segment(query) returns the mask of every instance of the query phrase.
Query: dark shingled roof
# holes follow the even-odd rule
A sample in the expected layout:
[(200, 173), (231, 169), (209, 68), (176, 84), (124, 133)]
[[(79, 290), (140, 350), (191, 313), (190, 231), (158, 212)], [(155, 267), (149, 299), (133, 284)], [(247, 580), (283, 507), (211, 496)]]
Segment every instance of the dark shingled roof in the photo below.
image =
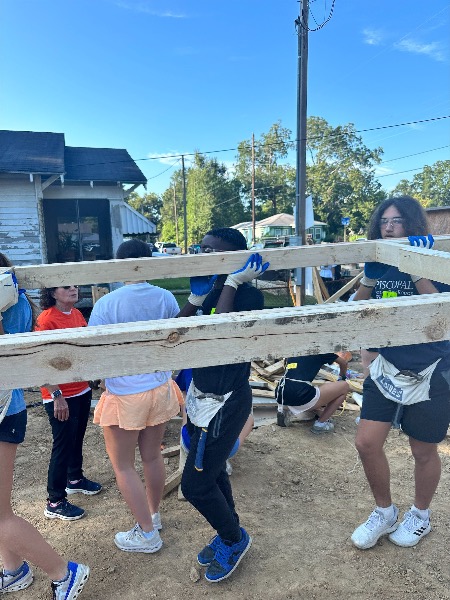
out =
[(64, 173), (64, 134), (60, 133), (17, 131), (6, 131), (0, 131), (0, 172), (14, 173), (59, 174)]
[(87, 181), (133, 183), (145, 184), (147, 180), (141, 171), (125, 149), (70, 147), (65, 146), (64, 134), (60, 133), (13, 131), (5, 131), (0, 131), (0, 173), (64, 174), (65, 181)]
[(126, 183), (146, 183), (146, 178), (125, 149), (70, 147), (66, 146), (65, 153), (66, 181), (110, 181)]

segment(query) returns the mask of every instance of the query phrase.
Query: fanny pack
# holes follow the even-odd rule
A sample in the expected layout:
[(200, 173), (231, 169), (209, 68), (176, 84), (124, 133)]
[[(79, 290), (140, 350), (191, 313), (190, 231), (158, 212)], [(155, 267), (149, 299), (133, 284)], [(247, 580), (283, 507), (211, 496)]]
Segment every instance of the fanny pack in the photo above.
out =
[(407, 370), (400, 370), (387, 360), (380, 354), (371, 364), (369, 368), (371, 378), (380, 391), (384, 396), (393, 401), (405, 406), (414, 404), (420, 402), (430, 400), (429, 394), (431, 378), (441, 358), (422, 371), (418, 372)]
[(6, 415), (12, 399), (12, 390), (4, 390), (0, 389), (0, 423), (2, 422)]
[(195, 468), (198, 472), (203, 470), (203, 458), (205, 449), (208, 430), (208, 425), (217, 413), (223, 406), (228, 398), (232, 395), (233, 391), (227, 393), (223, 395), (218, 395), (210, 393), (206, 393), (202, 392), (195, 387), (193, 381), (191, 381), (186, 397), (186, 411), (191, 422), (196, 426), (202, 428), (197, 448), (195, 463)]

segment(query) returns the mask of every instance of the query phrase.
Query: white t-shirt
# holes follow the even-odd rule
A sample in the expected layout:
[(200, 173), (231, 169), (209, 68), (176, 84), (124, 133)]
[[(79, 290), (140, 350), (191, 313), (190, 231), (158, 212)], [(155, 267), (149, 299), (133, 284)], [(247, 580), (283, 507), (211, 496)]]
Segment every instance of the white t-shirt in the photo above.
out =
[[(179, 312), (179, 308), (175, 298), (172, 293), (156, 286), (145, 283), (137, 283), (124, 286), (100, 298), (94, 306), (90, 317), (88, 325), (92, 326), (163, 319), (175, 317)], [(139, 393), (153, 389), (167, 382), (171, 376), (171, 371), (167, 371), (129, 376), (106, 378), (105, 383), (108, 390), (114, 394), (121, 395)]]

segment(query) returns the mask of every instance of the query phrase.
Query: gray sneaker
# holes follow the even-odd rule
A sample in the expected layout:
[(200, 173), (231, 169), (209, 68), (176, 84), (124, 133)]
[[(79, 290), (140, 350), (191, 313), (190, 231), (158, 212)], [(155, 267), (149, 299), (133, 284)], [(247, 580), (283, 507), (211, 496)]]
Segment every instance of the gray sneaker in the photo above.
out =
[(33, 574), (27, 562), (24, 561), (20, 568), (19, 572), (14, 575), (4, 573), (4, 571), (0, 571), (0, 595), (7, 592), (13, 592), (25, 589), (33, 583)]
[(322, 426), (318, 425), (318, 421), (316, 421), (312, 427), (310, 429), (311, 432), (315, 434), (332, 433), (334, 432), (335, 428), (334, 423), (329, 420), (324, 422)]

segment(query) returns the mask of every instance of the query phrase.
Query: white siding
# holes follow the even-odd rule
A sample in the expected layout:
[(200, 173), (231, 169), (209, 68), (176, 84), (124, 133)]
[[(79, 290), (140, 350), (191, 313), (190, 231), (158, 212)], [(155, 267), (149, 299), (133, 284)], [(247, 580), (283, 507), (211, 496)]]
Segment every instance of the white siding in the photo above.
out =
[(14, 265), (31, 264), (38, 264), (42, 263), (40, 239), (38, 209), (34, 183), (30, 182), (28, 176), (1, 176), (0, 177), (0, 251), (7, 255)]

